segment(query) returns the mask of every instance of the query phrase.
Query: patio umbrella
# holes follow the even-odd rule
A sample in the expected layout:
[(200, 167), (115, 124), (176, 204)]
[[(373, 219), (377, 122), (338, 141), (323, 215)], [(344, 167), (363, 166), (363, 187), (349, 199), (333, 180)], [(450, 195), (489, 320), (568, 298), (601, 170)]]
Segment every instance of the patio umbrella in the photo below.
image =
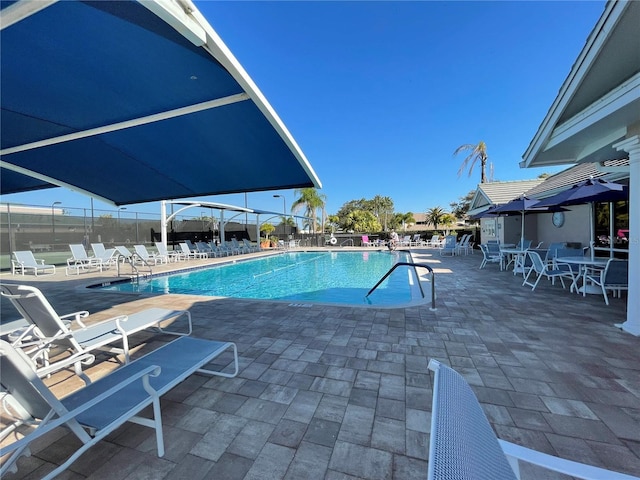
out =
[(525, 213), (532, 212), (546, 212), (550, 210), (547, 208), (538, 208), (539, 200), (535, 199), (531, 199), (523, 195), (522, 195), (507, 203), (496, 207), (490, 210), (489, 214), (495, 214), (495, 215), (520, 213), (522, 215), (521, 230), (521, 239), (524, 240), (525, 220)]
[[(574, 185), (570, 188), (555, 195), (542, 200), (536, 205), (539, 207), (553, 207), (584, 204), (589, 204), (590, 208), (589, 218), (590, 220), (590, 247), (593, 243), (594, 239), (593, 212), (595, 202), (612, 202), (629, 199), (628, 187), (601, 179), (595, 179), (591, 178)], [(590, 249), (592, 259), (594, 255), (593, 248)]]

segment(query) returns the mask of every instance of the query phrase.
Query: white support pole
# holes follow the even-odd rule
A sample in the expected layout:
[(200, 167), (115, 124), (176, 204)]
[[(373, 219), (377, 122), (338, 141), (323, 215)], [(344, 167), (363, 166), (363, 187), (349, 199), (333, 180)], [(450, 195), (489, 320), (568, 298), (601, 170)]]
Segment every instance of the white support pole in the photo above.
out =
[(627, 318), (625, 323), (615, 325), (636, 336), (640, 336), (640, 295), (636, 294), (640, 291), (640, 135), (635, 135), (612, 146), (619, 151), (625, 151), (629, 153), (630, 174), (629, 181), (629, 240), (628, 244), (629, 250), (628, 254), (629, 268), (627, 304)]
[(220, 238), (220, 244), (223, 245), (224, 239), (225, 238), (224, 231), (225, 224), (224, 219), (224, 210), (220, 210), (219, 232)]
[(162, 201), (161, 202), (161, 241), (164, 245), (166, 249), (167, 246), (167, 224), (166, 205), (166, 201), (164, 200)]
[(260, 229), (259, 214), (256, 214), (256, 236), (259, 252), (261, 249), (260, 243), (261, 245), (260, 236)]

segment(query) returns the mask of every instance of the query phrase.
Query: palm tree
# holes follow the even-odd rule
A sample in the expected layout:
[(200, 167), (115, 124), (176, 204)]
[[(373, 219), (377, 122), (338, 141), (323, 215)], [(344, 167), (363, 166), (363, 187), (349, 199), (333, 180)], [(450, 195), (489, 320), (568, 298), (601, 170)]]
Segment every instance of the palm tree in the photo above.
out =
[(437, 231), (439, 225), (442, 221), (446, 213), (441, 207), (433, 207), (426, 212), (427, 221), (432, 224)]
[(291, 211), (295, 213), (304, 208), (306, 212), (303, 214), (313, 220), (310, 221), (314, 234), (316, 230), (316, 225), (317, 211), (319, 208), (323, 209), (322, 220), (324, 222), (324, 210), (326, 199), (326, 195), (318, 193), (316, 188), (310, 187), (309, 188), (295, 189), (295, 194), (300, 196), (292, 203)]
[(479, 159), (481, 168), (481, 183), (486, 183), (486, 166), (488, 157), (485, 141), (480, 141), (477, 145), (471, 144), (463, 144), (454, 151), (454, 156), (463, 151), (470, 151), (469, 155), (464, 159), (457, 175), (460, 176), (467, 166), (469, 166), (469, 176), (471, 176), (475, 164)]

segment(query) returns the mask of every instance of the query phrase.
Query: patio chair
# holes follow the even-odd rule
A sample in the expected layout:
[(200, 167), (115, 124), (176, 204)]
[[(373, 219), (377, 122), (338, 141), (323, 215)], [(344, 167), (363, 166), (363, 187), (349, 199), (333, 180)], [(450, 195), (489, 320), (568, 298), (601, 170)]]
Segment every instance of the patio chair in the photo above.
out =
[[(6, 342), (0, 341), (1, 382), (9, 400), (3, 404), (13, 406), (19, 416), (5, 433), (10, 433), (23, 424), (30, 423), (36, 427), (23, 437), (0, 448), (0, 456), (10, 455), (0, 469), (0, 478), (10, 471), (17, 472), (17, 462), (22, 455), (30, 455), (29, 446), (37, 441), (42, 449), (42, 437), (55, 428), (65, 425), (80, 441), (67, 446), (73, 453), (60, 465), (46, 475), (44, 479), (54, 478), (65, 470), (86, 451), (126, 422), (131, 422), (155, 429), (157, 456), (164, 457), (164, 440), (160, 398), (195, 372), (229, 378), (235, 377), (238, 372), (238, 360), (236, 344), (229, 342), (223, 342), (187, 337), (181, 337), (118, 369), (59, 400), (35, 373), (27, 359)], [(227, 351), (233, 352), (233, 371), (208, 370), (203, 367)], [(65, 443), (66, 439), (57, 439), (56, 446)], [(153, 407), (143, 417), (142, 412), (148, 407)]]
[(207, 255), (207, 257), (217, 257), (218, 255), (216, 251), (212, 249), (212, 248), (208, 243), (200, 241), (199, 241), (195, 243), (196, 248), (198, 252), (203, 253)]
[(55, 265), (49, 265), (45, 264), (43, 259), (36, 259), (31, 251), (27, 250), (28, 251), (14, 251), (13, 254), (14, 258), (11, 260), (12, 268), (12, 276), (19, 272), (24, 276), (26, 271), (33, 270), (36, 277), (39, 272), (45, 274), (47, 270), (53, 270), (48, 274), (55, 274), (56, 269)]
[(433, 234), (435, 235), (432, 235), (431, 239), (426, 242), (426, 245), (429, 247), (435, 248), (439, 246), (440, 244), (440, 238), (438, 234)]
[(368, 235), (362, 235), (361, 238), (362, 246), (367, 247), (375, 246), (375, 243), (369, 240), (369, 239)]
[(434, 359), (430, 359), (428, 368), (435, 373), (433, 392), (430, 436), (429, 443), (427, 480), (473, 480), (481, 478), (495, 480), (518, 480), (520, 476), (520, 462), (536, 465), (550, 471), (562, 473), (577, 478), (588, 480), (638, 480), (636, 477), (577, 462), (564, 459), (498, 439), (472, 389), (459, 373)]
[(152, 263), (155, 265), (160, 264), (164, 264), (168, 263), (168, 256), (164, 256), (158, 253), (149, 253), (145, 245), (139, 244), (134, 246), (134, 248), (136, 255), (149, 264)]
[(67, 276), (75, 272), (76, 275), (79, 275), (80, 271), (90, 270), (95, 268), (101, 271), (109, 268), (115, 261), (115, 249), (111, 249), (107, 250), (103, 247), (101, 255), (96, 255), (94, 249), (94, 256), (89, 256), (86, 251), (84, 245), (80, 244), (70, 244), (69, 246), (73, 257), (67, 259), (67, 266), (65, 269), (65, 273)]
[[(628, 290), (628, 260), (616, 259), (613, 258), (608, 261), (604, 270), (586, 275), (586, 280), (601, 287), (606, 305), (609, 305), (607, 290), (612, 290), (615, 298), (616, 294), (620, 296), (622, 290)], [(583, 289), (583, 296), (586, 295), (586, 289)]]
[[(83, 357), (84, 364), (91, 363), (86, 355), (101, 350), (124, 355), (125, 363), (129, 363), (129, 335), (154, 327), (162, 333), (180, 336), (190, 335), (192, 331), (191, 316), (189, 310), (171, 310), (160, 308), (151, 308), (129, 315), (123, 315), (89, 325), (82, 321), (90, 315), (86, 310), (60, 316), (54, 309), (39, 289), (25, 285), (0, 283), (0, 295), (8, 299), (30, 325), (12, 344), (17, 347), (23, 346), (23, 339), (33, 333), (38, 340), (25, 345), (25, 352), (34, 362), (38, 362), (38, 372), (52, 373), (48, 353), (51, 348), (57, 348), (68, 351), (70, 358)], [(188, 326), (184, 332), (165, 329), (160, 325), (170, 320), (175, 320), (183, 316), (187, 317)], [(81, 372), (82, 365), (75, 364), (76, 371), (85, 381), (89, 381)], [(122, 343), (122, 348), (113, 347), (117, 343)], [(76, 323), (79, 328), (72, 330)], [(68, 364), (59, 367), (65, 368)]]
[[(528, 250), (526, 253), (531, 262), (531, 266), (528, 270), (522, 285), (532, 286), (532, 292), (536, 287), (543, 276), (553, 281), (557, 278), (559, 278), (562, 284), (563, 288), (566, 288), (563, 279), (566, 275), (565, 271), (551, 269), (542, 259), (539, 253), (535, 251)], [(535, 283), (531, 283), (528, 278), (535, 272), (537, 276)]]
[(487, 245), (480, 244), (480, 248), (483, 255), (483, 259), (479, 268), (480, 269), (485, 268), (486, 264), (490, 263), (494, 263), (501, 264), (502, 262), (502, 257), (499, 251), (496, 253), (490, 253)]
[(442, 256), (446, 254), (450, 254), (454, 256), (456, 252), (456, 235), (449, 235), (445, 237), (444, 244), (441, 245), (440, 250), (440, 255)]

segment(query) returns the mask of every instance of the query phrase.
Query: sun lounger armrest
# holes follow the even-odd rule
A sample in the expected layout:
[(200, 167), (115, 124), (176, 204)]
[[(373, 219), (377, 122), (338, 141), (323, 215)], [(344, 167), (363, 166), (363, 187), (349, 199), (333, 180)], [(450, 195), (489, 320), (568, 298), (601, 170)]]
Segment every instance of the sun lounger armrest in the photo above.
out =
[(83, 328), (87, 326), (79, 319), (86, 318), (90, 315), (88, 311), (79, 311), (60, 316), (60, 319), (63, 320), (72, 319), (70, 320), (75, 321)]
[(637, 477), (561, 458), (550, 455), (499, 439), (498, 441), (513, 468), (515, 472), (519, 472), (518, 461), (522, 461), (543, 467), (544, 468), (565, 474), (570, 476), (587, 480), (600, 480), (605, 478), (608, 480), (637, 480)]
[(42, 436), (54, 429), (77, 417), (80, 414), (113, 395), (135, 381), (142, 379), (145, 390), (149, 393), (151, 397), (155, 396), (155, 391), (149, 392), (153, 389), (149, 386), (148, 380), (149, 376), (159, 376), (162, 367), (151, 365), (101, 393), (87, 402), (69, 411), (63, 416), (56, 418), (45, 425), (40, 427), (32, 433), (6, 446), (0, 448), (0, 456), (3, 456), (19, 448), (29, 445), (34, 439)]

